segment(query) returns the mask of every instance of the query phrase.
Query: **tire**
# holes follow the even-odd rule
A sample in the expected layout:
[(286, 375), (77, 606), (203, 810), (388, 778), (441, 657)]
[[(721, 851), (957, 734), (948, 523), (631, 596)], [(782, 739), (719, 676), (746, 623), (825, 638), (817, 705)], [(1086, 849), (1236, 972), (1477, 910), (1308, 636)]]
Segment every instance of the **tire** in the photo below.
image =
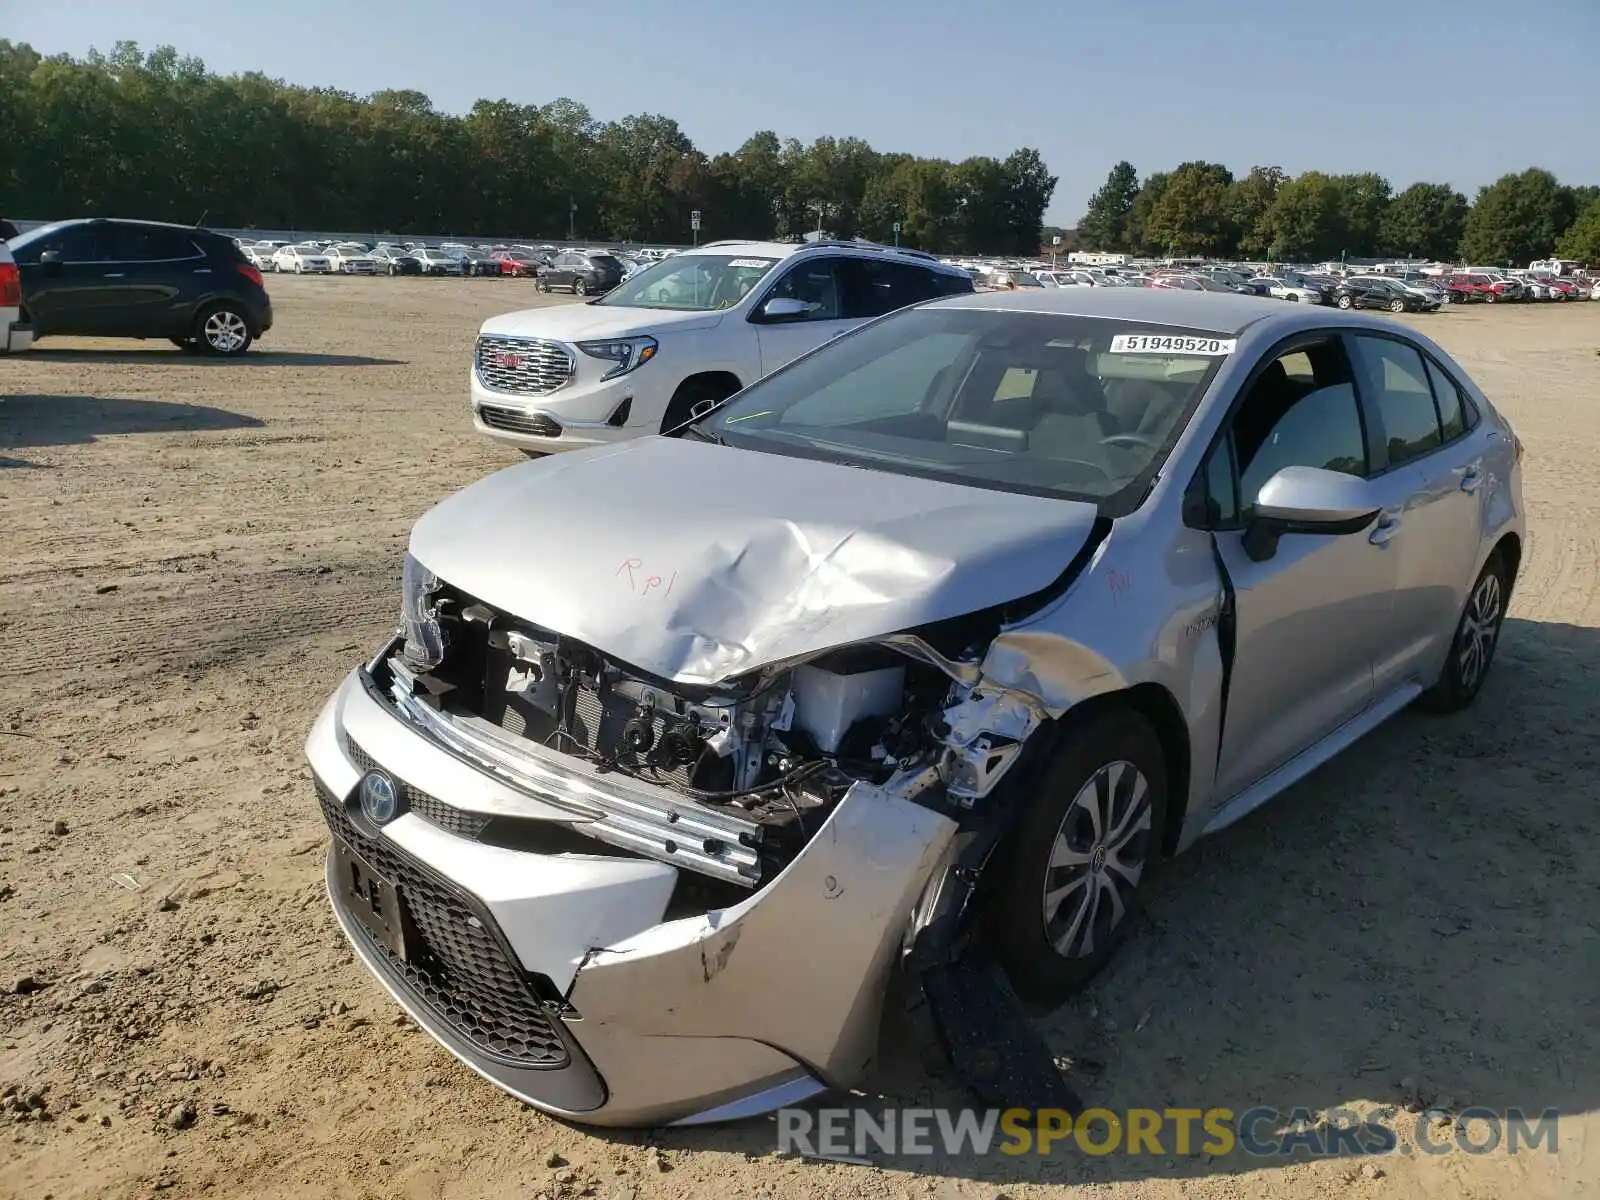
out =
[(549, 294), (550, 290), (548, 282), (541, 277), (535, 276), (535, 288), (537, 292)]
[(1444, 669), (1436, 683), (1418, 698), (1417, 705), (1430, 712), (1453, 713), (1466, 708), (1475, 700), (1492, 666), (1513, 581), (1498, 548), (1491, 554), (1470, 591), (1454, 635)]
[(1352, 308), (1353, 302), (1350, 296), (1346, 295), (1338, 296), (1336, 303), (1338, 307), (1343, 310), (1348, 310)]
[(587, 293), (587, 287), (582, 277), (577, 277), (573, 283), (573, 294), (577, 296), (585, 296)]
[(1394, 313), (1401, 313), (1405, 311), (1406, 307), (1404, 301), (1397, 299), (1391, 301), (1388, 306), (1390, 311)]
[(207, 306), (197, 314), (195, 325), (195, 340), (204, 353), (221, 357), (236, 357), (246, 353), (253, 340), (247, 318), (236, 304), (225, 300)]
[(1024, 810), (985, 868), (980, 913), (982, 938), (1023, 1000), (1055, 1006), (1086, 984), (1108, 962), (1134, 922), (1140, 891), (1158, 857), (1168, 793), (1163, 746), (1146, 720), (1128, 709), (1100, 713), (1061, 731), (1051, 756), (1019, 783), (1031, 793)]
[(664, 435), (672, 436), (669, 432), (688, 422), (696, 405), (704, 401), (720, 402), (733, 394), (736, 389), (730, 389), (726, 384), (710, 380), (692, 380), (681, 384), (671, 399), (663, 417), (659, 431)]
[(1483, 299), (1485, 303), (1492, 304), (1496, 302), (1498, 298), (1496, 293), (1492, 291), (1488, 291), (1483, 294)]

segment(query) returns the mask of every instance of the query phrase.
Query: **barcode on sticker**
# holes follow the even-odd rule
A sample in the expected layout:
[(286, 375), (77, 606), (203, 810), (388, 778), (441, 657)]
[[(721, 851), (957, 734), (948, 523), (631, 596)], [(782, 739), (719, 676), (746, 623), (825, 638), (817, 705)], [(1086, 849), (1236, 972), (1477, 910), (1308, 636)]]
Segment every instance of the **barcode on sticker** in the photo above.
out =
[(729, 266), (733, 268), (750, 268), (763, 270), (772, 266), (775, 260), (741, 258), (730, 260)]
[(1237, 346), (1237, 339), (1145, 334), (1128, 334), (1114, 336), (1109, 347), (1112, 353), (1185, 354), (1193, 355), (1220, 356), (1232, 354)]

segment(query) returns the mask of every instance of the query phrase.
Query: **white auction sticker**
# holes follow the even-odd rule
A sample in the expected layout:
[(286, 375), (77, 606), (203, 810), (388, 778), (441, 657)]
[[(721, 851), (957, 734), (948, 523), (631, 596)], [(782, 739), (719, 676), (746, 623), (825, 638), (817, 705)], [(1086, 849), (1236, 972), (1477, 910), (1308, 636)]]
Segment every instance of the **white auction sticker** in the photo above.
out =
[(1233, 353), (1237, 344), (1237, 339), (1145, 334), (1114, 335), (1110, 345), (1110, 353), (1185, 354), (1192, 355), (1223, 356)]
[(742, 258), (730, 260), (728, 265), (733, 268), (750, 268), (763, 270), (772, 266), (775, 260)]

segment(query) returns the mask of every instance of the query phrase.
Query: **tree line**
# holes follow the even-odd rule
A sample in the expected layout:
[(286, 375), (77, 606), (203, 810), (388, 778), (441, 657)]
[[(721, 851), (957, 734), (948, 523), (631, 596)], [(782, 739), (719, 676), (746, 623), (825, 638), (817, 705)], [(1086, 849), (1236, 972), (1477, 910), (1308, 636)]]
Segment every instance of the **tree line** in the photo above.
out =
[(667, 116), (644, 114), (602, 123), (582, 104), (564, 97), (539, 106), (480, 99), (465, 116), (442, 113), (419, 91), (389, 90), (362, 97), (334, 89), (294, 86), (258, 73), (222, 76), (167, 46), (147, 54), (122, 41), (107, 54), (41, 56), (28, 45), (0, 42), (0, 212), (23, 219), (115, 214), (241, 228), (437, 233), (529, 237), (688, 242), (691, 212), (702, 212), (702, 238), (791, 238), (815, 229), (888, 241), (898, 221), (904, 243), (946, 253), (1033, 253), (1056, 182), (1035, 149), (953, 162), (877, 151), (861, 139), (822, 137), (809, 145), (758, 131), (734, 152), (708, 156)]
[(1420, 182), (1395, 193), (1387, 179), (1372, 173), (1333, 175), (1311, 170), (1292, 177), (1276, 166), (1256, 166), (1240, 179), (1220, 164), (1196, 160), (1140, 179), (1132, 163), (1119, 161), (1091, 200), (1076, 237), (1085, 248), (1157, 256), (1198, 256), (1277, 261), (1324, 261), (1342, 258), (1405, 257), (1519, 267), (1554, 254), (1600, 265), (1600, 187), (1563, 185), (1550, 172), (1537, 168), (1506, 175), (1479, 190), (1472, 201), (1448, 184)]

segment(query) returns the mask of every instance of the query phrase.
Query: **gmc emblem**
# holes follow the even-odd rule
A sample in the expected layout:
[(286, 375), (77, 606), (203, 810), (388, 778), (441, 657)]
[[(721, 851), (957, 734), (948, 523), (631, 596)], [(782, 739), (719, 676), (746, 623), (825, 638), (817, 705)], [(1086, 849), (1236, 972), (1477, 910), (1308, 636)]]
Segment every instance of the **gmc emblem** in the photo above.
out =
[(495, 355), (494, 361), (496, 365), (509, 370), (516, 370), (522, 365), (523, 359), (521, 355), (509, 352), (502, 352)]

